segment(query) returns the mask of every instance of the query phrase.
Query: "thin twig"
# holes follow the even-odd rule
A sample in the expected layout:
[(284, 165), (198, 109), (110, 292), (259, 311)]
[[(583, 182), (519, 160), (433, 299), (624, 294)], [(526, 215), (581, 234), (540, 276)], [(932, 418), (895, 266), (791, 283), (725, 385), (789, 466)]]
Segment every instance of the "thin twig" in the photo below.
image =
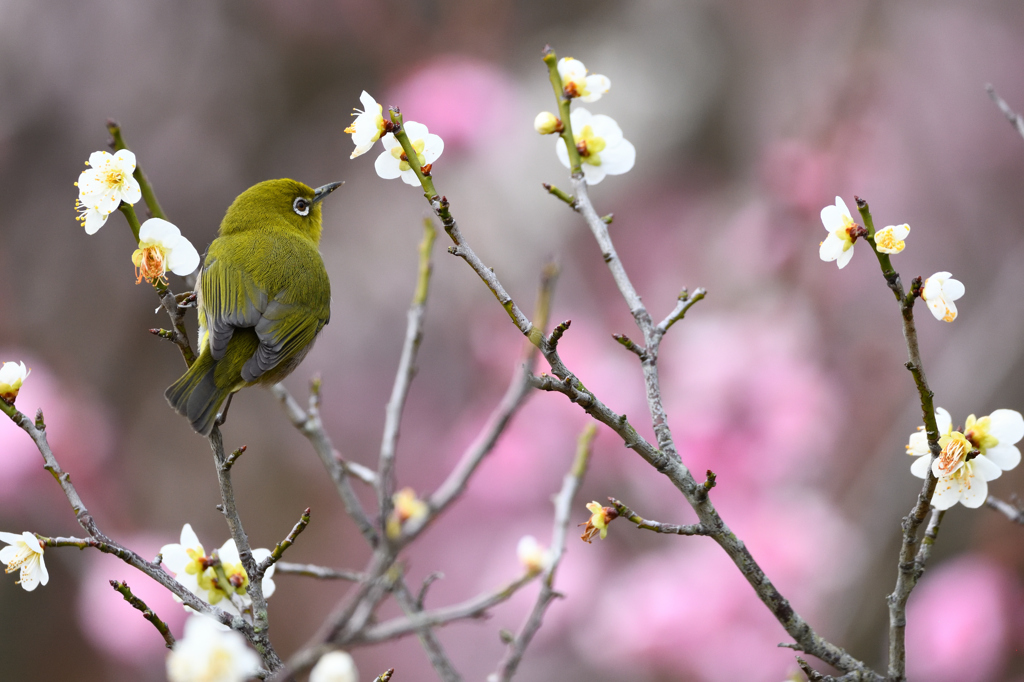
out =
[(273, 565), (278, 562), (288, 548), (294, 543), (298, 536), (303, 532), (310, 521), (310, 508), (306, 508), (299, 520), (285, 539), (276, 545), (270, 556), (268, 557), (257, 566), (255, 579), (261, 579), (268, 569)]
[(1024, 118), (1010, 107), (1007, 102), (1000, 97), (996, 92), (992, 84), (986, 84), (986, 89), (990, 97), (998, 106), (1018, 133), (1024, 138)]
[[(429, 626), (424, 626), (417, 631), (417, 635), (431, 663), (442, 682), (461, 682), (462, 676), (458, 673), (437, 637)], [(404, 580), (399, 580), (396, 584), (394, 594), (396, 600), (407, 616), (413, 616), (422, 612), (422, 608), (417, 606), (417, 600), (414, 598)]]
[(327, 580), (342, 580), (354, 582), (363, 582), (367, 577), (359, 572), (337, 569), (310, 564), (306, 564), (278, 561), (276, 565), (276, 574), (291, 574)]
[[(889, 634), (888, 681), (903, 682), (906, 678), (905, 628), (906, 624), (906, 603), (924, 568), (915, 561), (918, 532), (927, 515), (937, 482), (930, 466), (916, 502), (902, 522), (903, 536), (899, 555), (897, 581), (893, 591), (887, 598), (889, 609)], [(934, 396), (929, 387), (921, 359), (913, 311), (919, 284), (913, 284), (910, 295), (905, 293), (899, 273), (893, 269), (889, 255), (872, 248), (878, 260), (882, 273), (900, 308), (904, 336), (908, 354), (907, 369), (911, 372), (917, 388), (928, 442), (933, 459), (941, 452), (938, 443), (939, 435), (935, 417)], [(867, 240), (873, 247), (875, 230), (868, 203), (859, 197), (855, 197), (858, 209), (867, 231)]]
[(302, 409), (296, 401), (282, 384), (277, 384), (271, 387), (271, 391), (281, 404), (294, 427), (307, 438), (331, 477), (345, 509), (371, 547), (378, 545), (378, 534), (351, 485), (349, 478), (350, 471), (334, 448), (320, 418), (319, 409), (319, 381), (315, 381), (311, 389), (310, 408), (308, 412)]
[[(491, 451), (517, 411), (522, 407), (530, 391), (529, 377), (536, 363), (537, 348), (527, 342), (503, 397), (477, 436), (464, 452), (459, 461), (442, 484), (427, 498), (428, 514), (423, 519), (409, 523), (405, 530), (403, 542), (407, 543), (416, 537), (454, 501), (462, 494), (476, 469)], [(550, 315), (551, 303), (560, 268), (552, 261), (544, 266), (538, 290), (532, 326), (543, 331), (547, 326)]]
[(88, 534), (89, 538), (50, 538), (38, 536), (43, 545), (51, 547), (73, 546), (80, 548), (90, 547), (115, 556), (147, 575), (170, 591), (186, 605), (240, 631), (251, 640), (252, 628), (240, 620), (236, 624), (230, 614), (203, 601), (176, 580), (157, 563), (147, 561), (138, 554), (114, 541), (101, 532), (94, 518), (88, 510), (71, 481), (71, 476), (61, 468), (48, 442), (42, 410), (38, 410), (35, 423), (6, 401), (0, 400), (0, 409), (19, 427), (31, 437), (44, 461), (44, 467), (57, 481), (74, 511), (78, 523)]
[(508, 600), (521, 588), (536, 578), (536, 574), (526, 573), (514, 581), (492, 592), (479, 595), (464, 602), (432, 610), (423, 611), (411, 616), (399, 617), (366, 627), (362, 632), (344, 643), (349, 644), (370, 644), (388, 641), (413, 634), (424, 627), (435, 627), (444, 625), (454, 621), (485, 617), (491, 608)]
[(636, 525), (638, 529), (644, 529), (663, 534), (674, 534), (687, 536), (702, 535), (710, 535), (709, 531), (700, 524), (682, 525), (667, 524), (643, 518), (616, 498), (608, 498), (620, 516), (627, 519)]
[(1017, 504), (1013, 504), (1002, 500), (993, 496), (989, 495), (986, 500), (986, 506), (999, 512), (1013, 522), (1024, 525), (1024, 508)]
[(122, 595), (125, 600), (133, 607), (142, 613), (143, 617), (148, 621), (152, 623), (166, 643), (165, 644), (168, 649), (173, 649), (175, 640), (166, 623), (158, 617), (148, 605), (143, 601), (133, 594), (127, 583), (114, 580), (109, 581), (112, 588)]
[(230, 467), (226, 466), (226, 457), (223, 444), (223, 440), (219, 427), (214, 426), (208, 439), (214, 456), (214, 460), (222, 501), (221, 509), (236, 545), (240, 560), (249, 578), (247, 593), (252, 603), (253, 628), (255, 639), (254, 646), (260, 654), (266, 667), (272, 672), (282, 667), (283, 663), (274, 650), (268, 635), (269, 626), (266, 599), (263, 593), (262, 577), (252, 552), (248, 537), (244, 529), (236, 506), (230, 472)]
[(425, 218), (423, 238), (419, 248), (419, 267), (416, 288), (408, 311), (405, 338), (390, 398), (385, 409), (385, 419), (377, 474), (378, 482), (377, 486), (379, 515), (382, 527), (391, 514), (393, 505), (392, 496), (395, 491), (394, 464), (402, 413), (416, 368), (416, 359), (423, 335), (423, 325), (432, 267), (432, 249), (437, 234), (432, 218)]
[(546, 608), (558, 596), (554, 589), (554, 577), (564, 553), (574, 499), (587, 470), (596, 431), (595, 424), (587, 425), (579, 437), (576, 454), (571, 468), (564, 477), (562, 488), (554, 499), (555, 508), (549, 564), (544, 569), (540, 591), (533, 607), (497, 668), (496, 672), (488, 678), (488, 682), (506, 682), (514, 676), (525, 650), (541, 626)]

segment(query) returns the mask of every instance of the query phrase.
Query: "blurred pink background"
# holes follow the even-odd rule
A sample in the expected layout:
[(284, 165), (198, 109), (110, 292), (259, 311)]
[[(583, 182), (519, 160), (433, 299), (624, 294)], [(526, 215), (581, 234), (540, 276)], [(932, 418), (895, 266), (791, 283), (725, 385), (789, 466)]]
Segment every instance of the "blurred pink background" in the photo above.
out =
[[(695, 472), (717, 471), (716, 505), (793, 604), (820, 632), (868, 663), (882, 667), (900, 521), (920, 488), (902, 448), (921, 418), (905, 357), (898, 310), (865, 246), (843, 272), (818, 259), (821, 208), (838, 196), (867, 198), (878, 225), (910, 223), (907, 250), (893, 260), (905, 279), (949, 269), (968, 289), (951, 326), (918, 309), (920, 341), (932, 389), (956, 422), (1003, 407), (1024, 411), (1024, 144), (983, 90), (990, 81), (1015, 109), (1024, 110), (1024, 9), (1019, 2), (818, 2), (498, 1), (238, 0), (170, 2), (0, 0), (0, 360), (25, 360), (34, 370), (17, 404), (27, 414), (43, 406), (55, 451), (105, 531), (150, 556), (188, 521), (211, 547), (227, 539), (209, 449), (166, 404), (161, 393), (184, 369), (175, 348), (145, 331), (165, 323), (147, 286), (134, 286), (131, 237), (119, 214), (91, 238), (74, 222), (75, 181), (90, 153), (106, 147), (105, 119), (117, 118), (171, 220), (203, 251), (232, 198), (253, 183), (275, 176), (347, 184), (327, 202), (322, 250), (333, 284), (333, 319), (304, 363), (285, 383), (301, 398), (315, 372), (324, 376), (324, 418), (337, 446), (352, 460), (375, 466), (384, 411), (399, 353), (425, 207), (418, 190), (375, 176), (372, 152), (352, 162), (345, 127), (363, 89), (444, 137), (446, 147), (433, 172), (467, 238), (523, 307), (531, 308), (540, 267), (551, 256), (563, 265), (552, 318), (574, 320), (561, 345), (566, 362), (606, 403), (650, 435), (638, 363), (610, 335), (635, 329), (585, 225), (539, 184), (569, 185), (551, 140), (532, 132), (534, 114), (555, 107), (539, 52), (545, 43), (612, 79), (612, 91), (588, 110), (613, 116), (637, 150), (637, 167), (591, 191), (600, 213), (615, 212), (612, 236), (634, 281), (657, 320), (670, 310), (682, 285), (710, 292), (667, 337), (661, 355), (666, 406), (684, 460)], [(796, 670), (786, 636), (711, 540), (642, 534), (619, 520), (606, 539), (587, 546), (573, 535), (555, 587), (563, 593), (522, 663), (520, 679), (546, 681), (778, 681)], [(551, 506), (586, 416), (560, 395), (536, 394), (526, 405), (460, 501), (405, 557), (412, 581), (442, 570), (426, 604), (435, 608), (495, 587), (516, 575), (515, 542), (526, 533), (549, 542)], [(990, 511), (957, 507), (948, 512), (930, 570), (909, 602), (908, 650), (910, 679), (992, 682), (1024, 680), (1024, 531)], [(149, 588), (148, 579), (111, 559), (68, 549), (47, 551), (50, 585), (27, 594), (7, 575), (0, 583), (0, 656), (6, 680), (164, 680), (162, 640), (106, 583), (123, 578), (180, 632), (181, 609)], [(519, 335), (468, 266), (446, 254), (439, 238), (425, 336), (398, 452), (399, 483), (426, 494), (442, 480), (501, 396), (522, 346)], [(313, 453), (265, 390), (248, 390), (236, 397), (224, 433), (228, 447), (250, 446), (234, 473), (243, 519), (255, 546), (273, 547), (310, 505), (314, 519), (287, 559), (360, 570), (368, 554)], [(73, 514), (22, 432), (0, 423), (0, 530), (82, 535)], [(616, 496), (647, 517), (680, 524), (694, 519), (677, 491), (603, 429), (573, 522), (586, 520), (585, 501)], [(302, 645), (349, 586), (281, 575), (271, 602), (272, 640), (285, 656)], [(486, 619), (437, 631), (465, 679), (483, 679), (503, 654), (499, 629), (517, 630), (536, 593), (533, 585)], [(435, 678), (415, 638), (353, 652), (364, 680), (395, 666), (397, 682)], [(993, 495), (1024, 492), (1024, 473), (1016, 469), (991, 484)]]

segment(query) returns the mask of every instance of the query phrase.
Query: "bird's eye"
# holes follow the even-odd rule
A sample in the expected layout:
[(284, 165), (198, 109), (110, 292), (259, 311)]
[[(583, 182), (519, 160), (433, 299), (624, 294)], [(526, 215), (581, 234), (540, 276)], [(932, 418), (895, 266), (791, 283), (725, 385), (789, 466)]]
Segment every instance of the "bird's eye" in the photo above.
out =
[(293, 202), (293, 209), (295, 213), (301, 216), (307, 216), (309, 213), (311, 205), (310, 201), (303, 197), (297, 197)]

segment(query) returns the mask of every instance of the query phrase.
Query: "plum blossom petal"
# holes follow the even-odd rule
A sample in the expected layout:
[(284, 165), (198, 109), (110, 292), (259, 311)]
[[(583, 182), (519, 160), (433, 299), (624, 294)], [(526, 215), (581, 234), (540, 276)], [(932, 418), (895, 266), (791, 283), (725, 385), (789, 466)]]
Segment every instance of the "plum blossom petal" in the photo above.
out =
[(599, 100), (601, 96), (610, 90), (610, 81), (607, 77), (597, 74), (589, 75), (585, 66), (581, 61), (567, 57), (559, 60), (557, 68), (563, 83), (563, 88), (566, 96), (572, 98), (579, 98), (584, 102), (590, 103)]
[(363, 106), (363, 110), (355, 109), (355, 120), (346, 128), (344, 132), (351, 135), (355, 148), (349, 158), (355, 158), (368, 151), (379, 138), (384, 134), (385, 124), (382, 113), (382, 105), (378, 104), (375, 99), (364, 90), (360, 96), (360, 101)]
[[(577, 150), (581, 158), (581, 166), (586, 182), (591, 185), (599, 183), (607, 175), (616, 175), (625, 173), (632, 169), (635, 162), (635, 147), (623, 137), (621, 129), (613, 119), (604, 115), (594, 115), (584, 108), (577, 108), (569, 115)], [(565, 167), (571, 167), (565, 141), (560, 137), (556, 143), (556, 154)]]
[(338, 650), (324, 654), (310, 672), (309, 682), (358, 682), (358, 672), (352, 656), (346, 652)]
[(533, 536), (528, 535), (522, 537), (517, 546), (517, 555), (522, 566), (530, 573), (538, 573), (546, 568), (550, 561), (550, 551), (544, 548)]
[(876, 250), (881, 253), (890, 254), (898, 254), (904, 249), (905, 245), (904, 241), (909, 234), (910, 228), (908, 224), (903, 224), (896, 226), (892, 225), (884, 227), (875, 233), (874, 238)]
[(105, 222), (110, 213), (114, 211), (122, 201), (128, 204), (134, 204), (141, 199), (141, 187), (133, 175), (136, 167), (136, 157), (130, 150), (122, 149), (112, 155), (104, 151), (98, 151), (91, 154), (87, 164), (90, 168), (80, 174), (77, 184), (79, 188), (79, 195), (76, 205), (79, 215), (78, 220), (82, 223), (88, 234), (94, 234)]
[(854, 221), (847, 206), (841, 197), (837, 196), (834, 205), (830, 205), (823, 208), (820, 215), (823, 225), (830, 233), (820, 245), (819, 256), (822, 260), (827, 262), (836, 261), (839, 269), (844, 268), (852, 259), (854, 248), (854, 243), (857, 237), (855, 230), (859, 227)]
[(950, 272), (938, 272), (925, 280), (921, 290), (921, 296), (937, 320), (951, 322), (957, 318), (957, 309), (954, 302), (963, 296), (965, 292), (964, 285), (959, 281), (952, 278)]
[(36, 536), (26, 531), (19, 535), (14, 533), (0, 532), (0, 541), (8, 545), (0, 550), (0, 561), (7, 566), (5, 573), (19, 571), (19, 578), (15, 583), (21, 585), (24, 590), (33, 591), (39, 584), (46, 585), (49, 578), (43, 557), (44, 549)]
[(151, 283), (166, 282), (166, 274), (168, 270), (182, 276), (190, 274), (198, 267), (200, 259), (198, 252), (188, 239), (181, 235), (180, 230), (170, 222), (157, 218), (151, 218), (144, 222), (140, 228), (138, 249), (133, 253), (132, 260), (136, 268), (137, 282), (147, 281)]
[(245, 639), (240, 633), (225, 628), (211, 618), (201, 615), (193, 615), (185, 624), (184, 637), (176, 642), (173, 649), (168, 655), (166, 664), (168, 679), (172, 682), (243, 682), (256, 674), (259, 669), (260, 658), (254, 651), (247, 647)]
[[(417, 187), (420, 183), (415, 171), (398, 140), (393, 133), (389, 133), (381, 139), (385, 150), (375, 160), (375, 170), (380, 177), (387, 179), (401, 178), (407, 184)], [(443, 152), (444, 142), (438, 135), (430, 134), (426, 126), (414, 121), (408, 121), (403, 124), (404, 131), (417, 154), (416, 165), (421, 168), (431, 165)]]

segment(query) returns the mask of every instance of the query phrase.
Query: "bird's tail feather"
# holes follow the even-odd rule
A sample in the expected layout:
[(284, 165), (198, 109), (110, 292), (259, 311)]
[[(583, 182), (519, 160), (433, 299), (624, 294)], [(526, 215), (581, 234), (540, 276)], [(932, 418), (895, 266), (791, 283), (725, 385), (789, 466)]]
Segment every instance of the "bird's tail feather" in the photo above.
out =
[(230, 386), (221, 388), (216, 385), (215, 374), (216, 363), (208, 352), (203, 352), (184, 375), (165, 391), (166, 398), (175, 411), (187, 418), (196, 432), (207, 437), (212, 430), (221, 406), (232, 391)]

